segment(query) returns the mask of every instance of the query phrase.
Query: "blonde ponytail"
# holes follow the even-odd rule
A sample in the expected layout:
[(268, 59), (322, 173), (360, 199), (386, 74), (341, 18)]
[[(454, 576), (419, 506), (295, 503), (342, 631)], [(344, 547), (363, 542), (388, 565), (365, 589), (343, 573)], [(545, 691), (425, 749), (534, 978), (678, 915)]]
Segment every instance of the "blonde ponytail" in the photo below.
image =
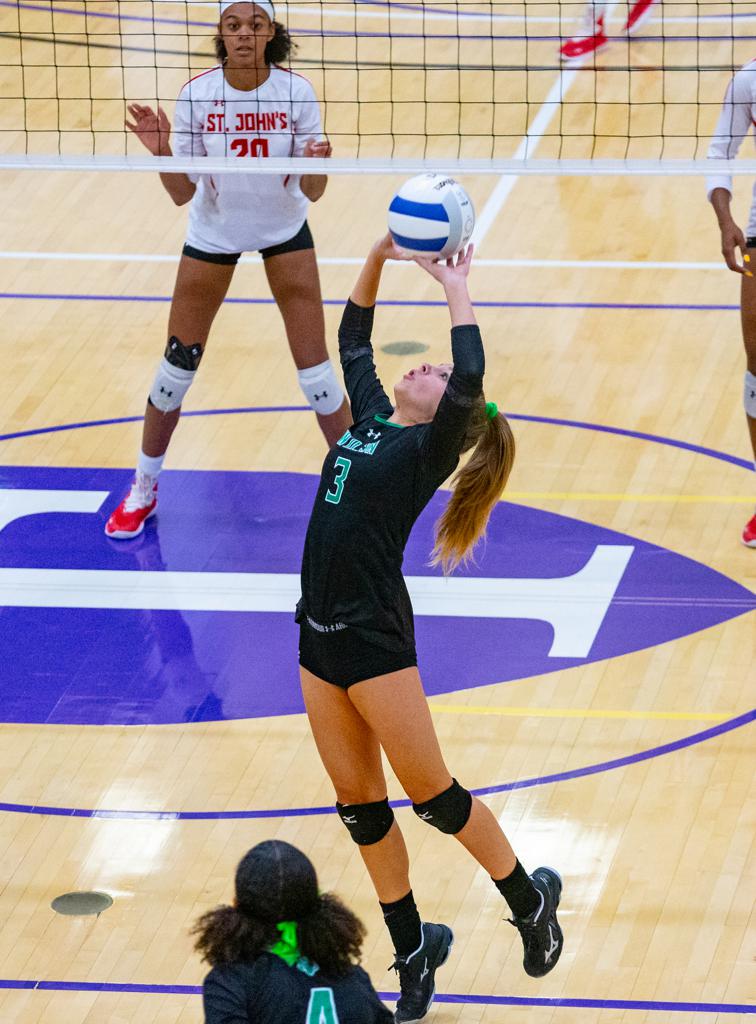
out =
[(475, 408), (462, 451), (474, 449), (466, 464), (457, 472), (453, 480), (453, 492), (445, 510), (436, 524), (435, 546), (431, 558), (431, 565), (441, 565), (445, 576), (461, 565), (471, 558), (474, 545), (485, 533), (490, 514), (505, 487), (513, 466), (515, 454), (515, 441), (509, 424), (503, 414), (497, 412), (490, 420), (487, 416), (485, 400), (481, 397)]

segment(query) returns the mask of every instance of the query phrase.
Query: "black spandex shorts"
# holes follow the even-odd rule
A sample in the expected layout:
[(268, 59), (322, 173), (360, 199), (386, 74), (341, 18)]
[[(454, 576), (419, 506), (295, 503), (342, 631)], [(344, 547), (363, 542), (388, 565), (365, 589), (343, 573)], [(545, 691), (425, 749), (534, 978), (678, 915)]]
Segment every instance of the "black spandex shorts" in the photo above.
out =
[[(285, 242), (259, 250), (264, 260), (268, 258), (290, 252), (313, 249), (314, 243), (307, 221), (305, 221), (295, 236)], [(183, 254), (194, 259), (215, 264), (228, 265), (236, 265), (243, 253), (208, 253), (185, 244), (183, 248)]]
[(397, 652), (363, 640), (348, 627), (333, 631), (320, 632), (308, 624), (306, 619), (300, 626), (299, 662), (303, 667), (317, 677), (339, 687), (346, 689), (355, 683), (417, 665), (417, 657), (414, 645)]

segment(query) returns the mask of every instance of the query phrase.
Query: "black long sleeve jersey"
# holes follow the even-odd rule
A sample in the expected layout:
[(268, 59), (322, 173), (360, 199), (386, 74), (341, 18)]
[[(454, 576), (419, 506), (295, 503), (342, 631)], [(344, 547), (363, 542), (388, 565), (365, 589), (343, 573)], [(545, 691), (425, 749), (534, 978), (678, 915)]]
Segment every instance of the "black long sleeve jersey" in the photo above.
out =
[(371, 343), (374, 307), (362, 308), (348, 301), (339, 330), (340, 356), (354, 423), (327, 454), (306, 537), (302, 569), (302, 598), (297, 609), (297, 619), (329, 632), (347, 625), (368, 641), (398, 651), (414, 645), (413, 611), (402, 573), (403, 554), (412, 526), (439, 486), (456, 468), (474, 405), (482, 390), (485, 354), (477, 325), (456, 326), (451, 330), (453, 371), (432, 422), (407, 428), (391, 422), (393, 407), (376, 374)]
[(339, 978), (324, 978), (316, 968), (311, 969), (305, 960), (291, 967), (276, 955), (264, 953), (251, 963), (237, 963), (214, 967), (206, 977), (203, 986), (205, 1024), (321, 1024), (326, 1021), (342, 1024), (391, 1024), (394, 1016), (380, 1000), (366, 972), (361, 967), (354, 967), (346, 976)]

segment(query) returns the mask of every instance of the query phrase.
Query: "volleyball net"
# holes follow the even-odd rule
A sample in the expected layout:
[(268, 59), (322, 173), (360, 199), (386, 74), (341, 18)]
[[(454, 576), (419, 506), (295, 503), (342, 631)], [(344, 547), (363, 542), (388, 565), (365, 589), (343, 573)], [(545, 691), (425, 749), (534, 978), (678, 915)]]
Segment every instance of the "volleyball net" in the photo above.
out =
[[(630, 3), (606, 4), (607, 47), (581, 64), (565, 68), (559, 64), (559, 45), (578, 30), (585, 2), (433, 0), (427, 3), (368, 0), (298, 0), (276, 4), (277, 19), (286, 25), (296, 45), (288, 64), (311, 81), (318, 98), (324, 129), (334, 148), (328, 172), (414, 171), (423, 168), (447, 171), (541, 173), (706, 173), (706, 151), (733, 71), (754, 56), (756, 1), (691, 2), (659, 0), (640, 32), (629, 38), (623, 31)], [(234, 158), (153, 158), (124, 126), (129, 102), (163, 107), (172, 119), (177, 94), (188, 79), (218, 62), (213, 49), (218, 20), (218, 3), (167, 0), (0, 0), (0, 166), (136, 169), (198, 169), (268, 173), (272, 170), (302, 170), (303, 160), (241, 161)], [(730, 167), (735, 173), (756, 174), (756, 161), (741, 158)], [(319, 170), (321, 161), (307, 161), (307, 170)]]

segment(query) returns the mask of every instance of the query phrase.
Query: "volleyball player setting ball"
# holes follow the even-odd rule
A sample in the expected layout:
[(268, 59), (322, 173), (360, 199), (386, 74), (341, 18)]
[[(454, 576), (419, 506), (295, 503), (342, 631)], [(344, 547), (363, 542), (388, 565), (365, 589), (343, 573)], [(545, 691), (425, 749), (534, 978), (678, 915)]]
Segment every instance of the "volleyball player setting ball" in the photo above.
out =
[(234, 905), (220, 906), (202, 916), (194, 928), (197, 949), (212, 968), (203, 983), (205, 1024), (390, 1024), (393, 1014), (381, 1003), (366, 972), (358, 966), (365, 927), (334, 894), (320, 893), (314, 866), (302, 852), (284, 841), (267, 840), (250, 849), (236, 868)]
[[(746, 355), (746, 370), (744, 380), (744, 405), (753, 454), (756, 463), (756, 279), (753, 274), (756, 250), (756, 183), (753, 189), (753, 195), (746, 233), (741, 230), (731, 214), (732, 175), (711, 175), (707, 181), (707, 192), (717, 217), (721, 233), (721, 250), (728, 268), (741, 276), (741, 323)], [(736, 72), (729, 86), (708, 153), (709, 158), (734, 159), (746, 135), (756, 121), (756, 60), (752, 60)], [(741, 539), (746, 546), (756, 549), (756, 513), (743, 528)], [(739, 250), (742, 258), (738, 260), (736, 250)]]
[[(322, 197), (328, 179), (319, 173), (295, 176), (160, 174), (160, 180), (176, 205), (190, 204), (187, 240), (182, 253), (169, 316), (168, 342), (149, 394), (135, 479), (127, 497), (110, 516), (104, 531), (111, 538), (130, 538), (138, 535), (157, 508), (158, 477), (186, 395), (195, 378), (215, 315), (224, 301), (239, 257), (245, 250), (260, 250), (271, 291), (282, 315), (299, 382), (330, 446), (349, 424), (348, 404), (327, 355), (321, 294), (313, 240), (306, 220), (308, 205)], [(171, 148), (171, 125), (164, 111), (131, 103), (126, 125), (155, 156), (236, 156), (241, 162), (270, 157), (328, 157), (331, 153), (330, 143), (322, 140), (319, 106), (309, 81), (278, 66), (293, 48), (286, 28), (276, 21), (273, 3), (221, 2), (216, 51), (221, 64), (187, 82), (177, 100)]]
[[(336, 791), (338, 813), (361, 854), (377, 894), (395, 950), (401, 992), (394, 1017), (397, 1024), (423, 1019), (433, 1001), (436, 971), (448, 958), (454, 936), (447, 924), (422, 922), (411, 889), (407, 848), (389, 803), (381, 758), (382, 749), (420, 819), (460, 842), (488, 873), (508, 905), (524, 945), (524, 968), (533, 978), (548, 974), (558, 961), (564, 942), (556, 914), (562, 886), (558, 873), (542, 866), (528, 876), (490, 809), (453, 778), (442, 755), (418, 671), (412, 607), (401, 569), (404, 551), (412, 526), (439, 486), (458, 468), (461, 453), (471, 451), (471, 458), (456, 474), (453, 494), (437, 525), (433, 562), (448, 573), (469, 558), (506, 483), (516, 450), (508, 421), (483, 394), (484, 350), (466, 284), (473, 254), (472, 245), (446, 260), (434, 261), (429, 241), (435, 236), (437, 253), (448, 243), (457, 185), (438, 175), (426, 203), (412, 187), (392, 202), (391, 227), (416, 253), (413, 258), (388, 235), (373, 245), (344, 311), (339, 332), (340, 357), (354, 422), (326, 456), (307, 532), (302, 567), (302, 596), (297, 608), (302, 691), (317, 748)], [(376, 375), (371, 347), (374, 307), (385, 261), (412, 259), (444, 289), (451, 320), (451, 362), (413, 367), (396, 382), (391, 400)]]

